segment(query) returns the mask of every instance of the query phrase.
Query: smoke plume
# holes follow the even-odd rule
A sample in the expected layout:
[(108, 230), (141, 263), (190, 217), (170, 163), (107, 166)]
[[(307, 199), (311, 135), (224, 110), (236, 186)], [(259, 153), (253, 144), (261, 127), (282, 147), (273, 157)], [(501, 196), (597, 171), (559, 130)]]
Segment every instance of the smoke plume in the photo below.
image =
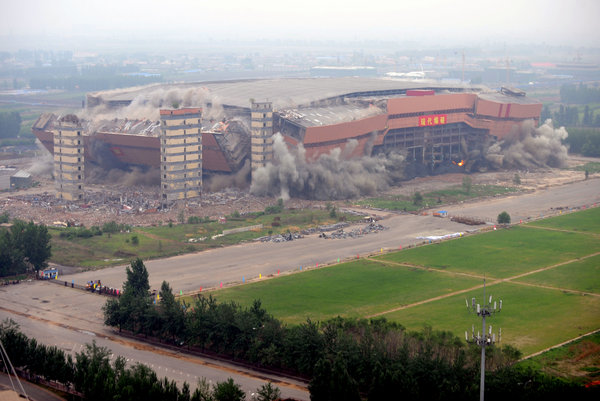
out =
[(531, 119), (514, 128), (503, 140), (493, 144), (486, 151), (485, 158), (494, 168), (525, 168), (548, 167), (564, 167), (567, 159), (567, 147), (560, 142), (569, 136), (564, 126), (555, 130), (551, 120), (547, 120), (544, 124), (537, 128)]
[(357, 141), (349, 141), (344, 151), (337, 147), (329, 153), (320, 155), (316, 161), (307, 162), (304, 148), (301, 144), (295, 150), (289, 150), (282, 137), (279, 133), (274, 136), (273, 150), (274, 154), (273, 163), (269, 163), (263, 168), (257, 169), (253, 174), (250, 192), (256, 195), (278, 197), (285, 199), (292, 197), (321, 200), (345, 199), (374, 194), (401, 180), (403, 176), (404, 158), (401, 154), (393, 153), (388, 155), (368, 156), (351, 159), (347, 158), (357, 145)]

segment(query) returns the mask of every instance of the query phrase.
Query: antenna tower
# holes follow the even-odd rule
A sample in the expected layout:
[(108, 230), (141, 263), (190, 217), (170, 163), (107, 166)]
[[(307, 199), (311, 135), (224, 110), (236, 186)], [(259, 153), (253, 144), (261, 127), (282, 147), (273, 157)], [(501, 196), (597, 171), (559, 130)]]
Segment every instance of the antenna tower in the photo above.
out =
[[(495, 300), (492, 305), (492, 296), (490, 295), (487, 303), (486, 304), (485, 283), (485, 279), (484, 277), (483, 294), (483, 304), (476, 303), (476, 299), (473, 297), (470, 305), (467, 299), (465, 299), (467, 310), (472, 313), (475, 313), (482, 318), (482, 332), (475, 335), (474, 324), (472, 327), (472, 332), (470, 338), (467, 331), (465, 331), (465, 337), (467, 342), (476, 344), (481, 347), (481, 364), (480, 387), (480, 401), (484, 401), (485, 375), (485, 347), (493, 345), (496, 341), (496, 334), (492, 332), (492, 324), (486, 334), (486, 316), (491, 317), (500, 312), (502, 308), (502, 300), (499, 301), (499, 305)], [(499, 329), (498, 342), (501, 342), (501, 328)]]

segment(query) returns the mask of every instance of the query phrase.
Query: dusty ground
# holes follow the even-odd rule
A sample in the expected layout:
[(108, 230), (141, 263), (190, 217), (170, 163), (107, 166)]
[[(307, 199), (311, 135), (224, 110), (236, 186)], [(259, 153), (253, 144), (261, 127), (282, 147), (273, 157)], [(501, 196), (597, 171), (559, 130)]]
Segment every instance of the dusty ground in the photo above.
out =
[[(122, 223), (138, 226), (164, 224), (170, 221), (177, 222), (183, 209), (185, 219), (190, 216), (210, 217), (214, 218), (227, 215), (237, 211), (241, 213), (264, 210), (265, 207), (274, 203), (274, 199), (251, 196), (247, 191), (235, 190), (206, 194), (186, 205), (178, 205), (166, 210), (157, 210), (159, 195), (157, 187), (125, 187), (114, 185), (87, 185), (87, 204), (82, 206), (55, 200), (53, 183), (48, 168), (33, 176), (41, 184), (37, 187), (18, 191), (0, 192), (0, 213), (8, 212), (11, 217), (52, 225), (58, 222), (81, 224), (87, 226), (99, 225), (112, 220)], [(515, 173), (519, 174), (522, 189), (533, 191), (584, 179), (584, 172), (562, 169), (540, 169), (525, 171), (499, 171), (470, 174), (473, 184), (487, 184), (512, 186)], [(424, 192), (462, 184), (463, 174), (447, 174), (438, 176), (415, 178), (389, 190), (385, 193), (411, 195), (416, 191)], [(325, 202), (290, 199), (285, 205), (290, 208), (323, 207)], [(40, 161), (34, 158), (12, 159), (9, 164), (25, 169)], [(570, 157), (568, 161), (569, 167), (584, 164), (590, 158)], [(339, 206), (348, 205), (348, 201), (339, 201)]]

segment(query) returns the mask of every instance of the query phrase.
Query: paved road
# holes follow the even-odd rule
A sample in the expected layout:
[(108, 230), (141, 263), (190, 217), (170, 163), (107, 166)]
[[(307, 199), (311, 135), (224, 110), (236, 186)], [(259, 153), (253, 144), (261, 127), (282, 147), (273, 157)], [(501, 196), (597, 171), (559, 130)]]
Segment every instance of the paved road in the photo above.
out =
[[(64, 401), (64, 399), (49, 391), (32, 383), (30, 383), (22, 379), (19, 379), (29, 399), (33, 401)], [(0, 373), (0, 391), (5, 390), (13, 390), (13, 385), (14, 385), (17, 393), (22, 394), (21, 388), (15, 380), (14, 376), (9, 377), (4, 373)], [(2, 399), (1, 394), (0, 399)]]
[[(284, 243), (253, 243), (161, 260), (146, 262), (152, 287), (158, 289), (163, 280), (169, 281), (174, 290), (193, 291), (201, 287), (215, 287), (221, 282), (228, 283), (240, 282), (243, 276), (247, 281), (262, 275), (277, 274), (278, 269), (283, 274), (335, 261), (339, 258), (356, 258), (357, 254), (364, 254), (420, 242), (416, 237), (465, 231), (470, 227), (430, 216), (398, 215), (394, 214), (382, 221), (389, 230), (355, 239), (328, 240), (312, 236), (296, 241)], [(84, 344), (94, 340), (133, 362), (140, 361), (153, 367), (160, 376), (167, 376), (181, 383), (185, 380), (193, 384), (195, 377), (204, 377), (217, 382), (231, 376), (249, 393), (265, 381), (262, 375), (254, 376), (249, 372), (237, 372), (229, 366), (216, 366), (208, 361), (168, 353), (116, 337), (111, 330), (103, 326), (101, 307), (105, 301), (105, 297), (46, 282), (31, 282), (18, 285), (0, 287), (0, 320), (9, 317), (21, 323), (25, 333), (46, 344), (57, 345), (69, 352), (79, 352)], [(528, 194), (468, 203), (445, 207), (450, 213), (482, 217), (492, 220), (505, 209), (515, 221), (556, 213), (556, 207), (577, 207), (600, 202), (600, 180), (595, 179)], [(65, 276), (60, 279), (82, 283), (92, 279), (100, 279), (107, 285), (120, 287), (125, 279), (125, 266)], [(284, 396), (308, 401), (308, 392), (299, 388), (299, 383), (278, 383)]]

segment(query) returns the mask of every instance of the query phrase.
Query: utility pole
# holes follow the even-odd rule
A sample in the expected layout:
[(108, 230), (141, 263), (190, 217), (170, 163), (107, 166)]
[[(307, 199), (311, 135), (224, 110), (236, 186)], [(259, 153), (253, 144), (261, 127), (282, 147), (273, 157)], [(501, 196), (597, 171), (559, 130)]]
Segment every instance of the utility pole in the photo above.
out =
[[(483, 294), (483, 305), (476, 304), (476, 300), (473, 296), (470, 306), (467, 299), (465, 299), (467, 310), (472, 313), (475, 313), (482, 318), (482, 333), (477, 332), (476, 336), (474, 330), (474, 325), (473, 325), (470, 339), (466, 330), (465, 332), (465, 337), (467, 342), (476, 344), (481, 347), (481, 364), (480, 387), (480, 401), (484, 401), (485, 375), (485, 347), (492, 345), (496, 342), (496, 337), (495, 333), (492, 333), (492, 325), (489, 326), (489, 331), (486, 335), (486, 315), (491, 317), (500, 312), (502, 308), (502, 300), (499, 300), (499, 306), (495, 300), (492, 305), (492, 295), (490, 295), (487, 303), (486, 304), (485, 285), (485, 279), (484, 277)], [(498, 342), (501, 342), (501, 328), (499, 331)]]

